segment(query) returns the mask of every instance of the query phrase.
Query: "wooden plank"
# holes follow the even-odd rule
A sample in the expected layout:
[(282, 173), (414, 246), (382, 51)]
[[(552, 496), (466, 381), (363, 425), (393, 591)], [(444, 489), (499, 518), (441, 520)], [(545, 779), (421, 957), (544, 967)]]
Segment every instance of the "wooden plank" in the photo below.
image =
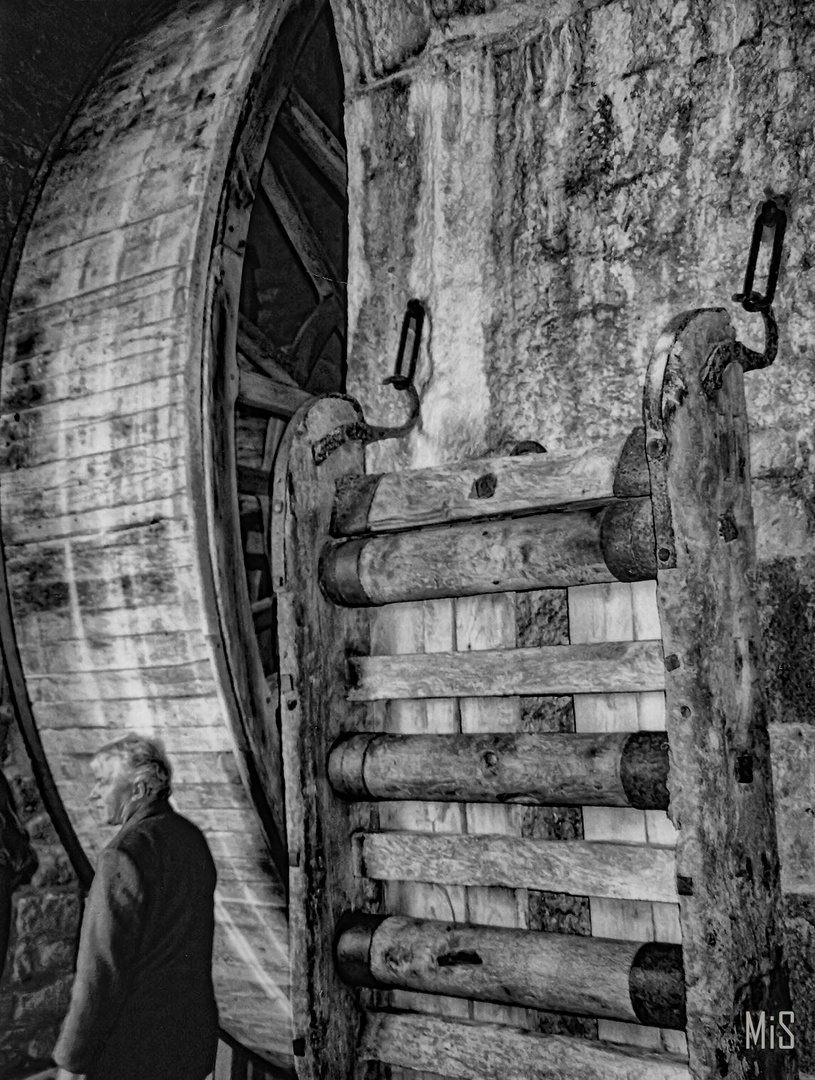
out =
[(279, 122), (283, 131), (292, 138), (314, 163), (319, 171), (333, 186), (340, 195), (344, 197), (347, 180), (347, 170), (345, 150), (328, 126), (324, 124), (302, 95), (293, 87), (279, 114)]
[[(632, 585), (620, 583), (570, 589), (568, 594), (570, 639), (573, 643), (621, 640), (643, 637), (653, 637), (661, 632), (656, 608), (655, 587), (650, 581)], [(575, 726), (578, 732), (627, 731), (641, 727), (649, 709), (664, 721), (664, 694), (631, 694), (611, 696), (601, 694), (576, 696), (574, 700)], [(590, 905), (593, 934), (639, 941), (655, 940), (657, 933), (653, 904), (642, 898), (591, 897)], [(661, 837), (650, 837), (646, 812), (640, 810), (583, 806), (584, 836), (587, 841), (625, 841), (642, 844)], [(683, 1035), (676, 1032), (601, 1020), (597, 1026), (600, 1037), (623, 1045), (686, 1052)]]
[[(389, 605), (374, 612), (371, 622), (371, 654), (418, 652), (429, 654), (450, 649), (456, 644), (453, 605), (449, 601), (437, 600), (410, 604)], [(466, 920), (468, 912), (464, 887), (442, 886), (421, 882), (392, 880), (384, 886), (384, 909), (391, 913), (423, 918)], [(404, 700), (375, 706), (374, 722), (390, 733), (406, 735), (456, 733), (460, 727), (455, 700), (429, 700), (420, 701)], [(437, 801), (399, 801), (379, 806), (379, 824), (384, 829), (421, 829), (437, 834), (461, 834), (465, 827), (463, 807), (454, 803)], [(395, 989), (389, 997), (395, 1008), (419, 1010), (424, 1013), (468, 1016), (468, 1004), (460, 999)], [(409, 1080), (429, 1080), (430, 1074), (423, 1074)]]
[(239, 314), (237, 333), (237, 351), (250, 361), (252, 365), (271, 379), (294, 387), (298, 386), (297, 382), (281, 364), (281, 360), (285, 357), (287, 350), (276, 346), (267, 338), (263, 331), (243, 314)]
[(74, 510), (96, 507), (107, 485), (116, 484), (120, 486), (130, 482), (131, 477), (140, 477), (139, 483), (157, 473), (172, 472), (180, 468), (185, 460), (185, 448), (183, 438), (177, 437), (156, 442), (149, 446), (139, 446), (128, 450), (126, 462), (108, 453), (85, 455), (71, 459), (70, 473), (66, 475), (65, 463), (53, 461), (8, 473), (3, 479), (3, 486), (22, 502), (61, 489), (65, 490)]
[(210, 660), (180, 663), (172, 666), (128, 668), (111, 671), (61, 672), (26, 676), (31, 703), (64, 704), (112, 700), (121, 701), (160, 698), (164, 701), (194, 698), (207, 695), (215, 685), (214, 673)]
[(318, 294), (321, 298), (343, 289), (339, 277), (331, 262), (315, 229), (310, 223), (298, 198), (285, 177), (267, 160), (264, 164), (261, 175), (261, 188), (268, 199), (296, 251)]
[(520, 1029), (491, 1024), (443, 1020), (438, 1018), (382, 1013), (368, 1013), (359, 1049), (360, 1058), (410, 1069), (431, 1068), (452, 1080), (565, 1080), (576, 1076), (584, 1080), (691, 1080), (686, 1062), (672, 1055), (623, 1051), (604, 1042), (556, 1035), (542, 1035)]
[[(151, 722), (135, 726), (137, 730), (156, 735), (165, 740), (169, 751), (191, 752), (197, 749), (204, 751), (233, 751), (234, 741), (222, 722), (211, 726), (175, 727)], [(58, 729), (42, 728), (42, 741), (49, 756), (53, 753), (58, 755), (73, 754), (90, 757), (103, 745), (121, 733), (122, 728), (119, 724), (106, 729), (102, 727), (74, 727)]]
[(605, 842), (529, 840), (507, 835), (448, 836), (431, 833), (401, 832), (383, 832), (361, 836), (363, 866), (367, 875), (378, 880), (400, 880), (429, 882), (443, 885), (496, 886), (631, 900), (651, 900), (676, 903), (675, 861), (672, 849), (651, 847), (645, 845)]
[[(145, 272), (146, 257), (150, 257), (151, 273), (181, 265), (188, 253), (191, 233), (195, 227), (197, 203), (191, 200), (170, 211), (157, 210), (142, 221), (126, 224), (112, 232), (80, 239), (48, 253), (48, 285), (46, 290), (40, 284), (43, 264), (27, 259), (21, 261), (15, 284), (15, 296), (31, 297), (24, 310), (42, 311), (45, 307), (88, 295), (121, 282), (140, 278)], [(35, 231), (31, 239), (32, 249), (36, 239)], [(15, 305), (15, 311), (20, 311), (23, 305)]]
[(552, 451), (548, 453), (474, 460), (455, 465), (346, 478), (339, 486), (332, 519), (332, 535), (352, 535), (430, 525), (503, 514), (603, 504), (619, 494), (627, 496), (648, 495), (649, 487), (646, 464), (642, 450), (628, 479), (615, 493), (615, 480), (626, 439), (618, 437), (585, 449)]
[(351, 685), (348, 695), (353, 702), (406, 698), (501, 696), (516, 694), (543, 694), (619, 693), (663, 689), (665, 680), (661, 641), (631, 642), (624, 642), (514, 649), (483, 650), (467, 653), (444, 653), (431, 655), (358, 657), (350, 659)]
[(240, 371), (239, 376), (238, 402), (243, 405), (264, 410), (274, 415), (287, 418), (292, 416), (302, 404), (312, 399), (313, 395), (287, 383), (256, 372)]
[(30, 428), (13, 420), (0, 420), (0, 468), (13, 470), (29, 466), (108, 452), (114, 453), (168, 439), (178, 434), (178, 410), (176, 405), (166, 405), (141, 410), (122, 418), (114, 415), (65, 428)]
[(183, 596), (174, 595), (175, 604), (156, 604), (107, 610), (102, 612), (84, 611), (80, 612), (66, 608), (59, 611), (33, 612), (16, 622), (16, 632), (21, 649), (28, 648), (40, 649), (49, 641), (77, 641), (108, 636), (124, 638), (158, 632), (201, 632), (201, 606), (194, 597), (188, 600)]
[(744, 1024), (743, 987), (751, 986), (750, 1011), (774, 1014), (790, 1006), (785, 965), (780, 962), (783, 934), (769, 739), (764, 701), (760, 625), (755, 593), (755, 543), (749, 468), (748, 425), (739, 350), (726, 312), (717, 309), (689, 313), (673, 322), (659, 342), (649, 365), (644, 409), (660, 562), (657, 599), (666, 652), (666, 723), (671, 743), (671, 816), (679, 828), (676, 851), (678, 873), (686, 884), (679, 901), (688, 990), (688, 1046), (691, 1071), (699, 1075), (742, 1071), (789, 1079), (797, 1075), (794, 1056), (777, 1047), (745, 1049), (741, 1041)]

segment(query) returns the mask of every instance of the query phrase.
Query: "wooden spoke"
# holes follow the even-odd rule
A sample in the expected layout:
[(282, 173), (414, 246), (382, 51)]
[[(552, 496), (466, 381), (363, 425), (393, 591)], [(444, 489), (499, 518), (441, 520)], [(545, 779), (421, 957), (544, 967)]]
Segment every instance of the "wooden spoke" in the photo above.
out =
[(292, 89), (279, 114), (279, 122), (283, 131), (311, 160), (326, 179), (341, 196), (345, 196), (347, 177), (346, 153), (340, 142), (296, 89)]
[(342, 333), (344, 326), (344, 308), (335, 294), (331, 294), (323, 299), (306, 319), (301, 327), (293, 346), (294, 366), (294, 375), (299, 384), (306, 385), (329, 339), (334, 331)]
[(238, 403), (246, 406), (262, 409), (277, 416), (291, 417), (301, 405), (313, 396), (291, 385), (266, 376), (240, 370), (239, 377)]
[(342, 288), (342, 284), (319, 237), (309, 221), (299, 200), (284, 176), (267, 160), (263, 166), (261, 177), (261, 187), (297, 253), (319, 296), (326, 297)]
[(250, 361), (254, 367), (272, 379), (291, 385), (297, 385), (296, 381), (280, 362), (288, 355), (288, 350), (274, 346), (259, 327), (254, 324), (247, 316), (240, 314), (237, 337), (237, 350)]

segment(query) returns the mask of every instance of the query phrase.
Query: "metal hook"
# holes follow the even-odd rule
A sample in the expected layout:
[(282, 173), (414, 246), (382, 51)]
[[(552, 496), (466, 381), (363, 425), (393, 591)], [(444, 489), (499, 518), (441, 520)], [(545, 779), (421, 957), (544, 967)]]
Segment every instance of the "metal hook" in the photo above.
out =
[[(392, 385), (398, 391), (407, 393), (409, 398), (408, 418), (400, 425), (387, 427), (374, 425), (361, 421), (340, 427), (314, 444), (312, 451), (314, 463), (319, 465), (339, 447), (348, 441), (356, 441), (365, 445), (377, 441), (404, 436), (414, 428), (420, 416), (420, 403), (418, 394), (413, 383), (421, 342), (421, 336), (425, 315), (425, 309), (418, 299), (412, 299), (408, 302), (402, 325), (394, 374), (383, 380), (383, 385)], [(402, 374), (408, 336), (412, 332), (413, 336), (410, 360), (406, 376)]]
[[(787, 219), (786, 211), (780, 201), (770, 198), (763, 203), (755, 220), (742, 293), (733, 294), (732, 299), (740, 303), (746, 312), (762, 314), (765, 344), (763, 353), (756, 352), (739, 342), (722, 342), (713, 349), (702, 372), (702, 381), (706, 395), (711, 396), (721, 387), (724, 370), (732, 361), (737, 361), (744, 371), (757, 370), (771, 365), (777, 356), (778, 342), (778, 326), (771, 306), (776, 291)], [(768, 230), (772, 230), (772, 247), (764, 295), (754, 290), (755, 271), (761, 246)]]

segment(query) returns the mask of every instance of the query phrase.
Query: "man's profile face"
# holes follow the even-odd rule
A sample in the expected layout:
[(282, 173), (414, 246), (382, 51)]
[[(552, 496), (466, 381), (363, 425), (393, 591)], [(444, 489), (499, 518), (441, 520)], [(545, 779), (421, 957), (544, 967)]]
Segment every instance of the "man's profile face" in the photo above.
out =
[(95, 757), (90, 764), (96, 781), (90, 795), (91, 806), (95, 809), (98, 807), (104, 812), (106, 824), (117, 825), (122, 823), (125, 808), (133, 792), (132, 782), (124, 768), (124, 763), (112, 756)]

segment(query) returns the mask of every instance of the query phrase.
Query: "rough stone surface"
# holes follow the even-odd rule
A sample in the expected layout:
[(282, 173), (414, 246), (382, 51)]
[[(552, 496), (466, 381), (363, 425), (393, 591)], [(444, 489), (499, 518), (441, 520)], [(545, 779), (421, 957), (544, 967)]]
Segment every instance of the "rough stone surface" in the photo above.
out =
[(0, 988), (0, 1078), (23, 1075), (47, 1064), (66, 1008), (71, 981), (80, 909), (76, 880), (40, 800), (22, 742), (4, 692), (0, 706), (0, 764), (13, 789), (17, 806), (39, 859), (39, 866), (31, 883), (15, 892), (9, 948)]

